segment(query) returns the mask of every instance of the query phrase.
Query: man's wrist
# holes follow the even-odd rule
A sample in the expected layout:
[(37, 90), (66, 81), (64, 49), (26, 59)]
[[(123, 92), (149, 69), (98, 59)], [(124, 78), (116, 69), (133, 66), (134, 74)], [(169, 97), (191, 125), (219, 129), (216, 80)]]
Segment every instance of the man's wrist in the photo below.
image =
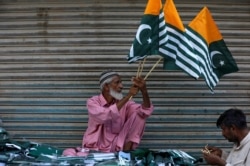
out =
[(223, 166), (232, 166), (232, 165), (228, 163), (227, 164), (225, 160), (221, 160), (220, 164), (218, 165)]
[(141, 93), (143, 94), (147, 94), (148, 93), (147, 89), (141, 89)]

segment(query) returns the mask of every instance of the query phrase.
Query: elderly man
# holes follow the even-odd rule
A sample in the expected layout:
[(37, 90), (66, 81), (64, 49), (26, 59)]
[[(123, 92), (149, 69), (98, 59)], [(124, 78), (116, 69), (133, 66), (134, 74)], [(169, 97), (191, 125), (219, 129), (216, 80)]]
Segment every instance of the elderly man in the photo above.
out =
[[(111, 152), (131, 150), (135, 149), (139, 144), (144, 132), (145, 124), (145, 120), (152, 114), (153, 110), (153, 106), (150, 100), (146, 86), (146, 83), (144, 79), (140, 77), (132, 77), (132, 85), (127, 95), (123, 97), (122, 91), (123, 87), (121, 77), (119, 74), (111, 70), (103, 72), (100, 76), (100, 83), (101, 95), (94, 96), (87, 100), (87, 107), (89, 116), (88, 127), (84, 134), (83, 141), (83, 147), (91, 150), (95, 150), (103, 152)], [(130, 99), (138, 93), (140, 91), (142, 95), (142, 104), (136, 103)]]
[(237, 109), (230, 109), (226, 111), (218, 118), (217, 123), (217, 127), (220, 127), (222, 130), (222, 134), (229, 142), (233, 142), (235, 144), (234, 145), (230, 153), (228, 154), (220, 149), (216, 147), (208, 147), (208, 151), (203, 151), (204, 157), (208, 164), (222, 166), (250, 166), (250, 135), (249, 130), (247, 126), (246, 116), (245, 115), (241, 110)]

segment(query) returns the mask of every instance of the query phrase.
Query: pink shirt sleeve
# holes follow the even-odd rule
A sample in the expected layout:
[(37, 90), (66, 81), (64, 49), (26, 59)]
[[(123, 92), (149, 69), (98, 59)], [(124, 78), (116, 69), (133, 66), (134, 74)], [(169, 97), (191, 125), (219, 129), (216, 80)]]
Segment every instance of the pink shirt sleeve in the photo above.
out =
[(148, 118), (152, 113), (154, 108), (152, 103), (151, 103), (149, 108), (145, 108), (140, 104), (136, 103), (133, 101), (128, 101), (126, 105), (127, 109), (131, 111), (137, 111), (138, 114), (143, 118)]

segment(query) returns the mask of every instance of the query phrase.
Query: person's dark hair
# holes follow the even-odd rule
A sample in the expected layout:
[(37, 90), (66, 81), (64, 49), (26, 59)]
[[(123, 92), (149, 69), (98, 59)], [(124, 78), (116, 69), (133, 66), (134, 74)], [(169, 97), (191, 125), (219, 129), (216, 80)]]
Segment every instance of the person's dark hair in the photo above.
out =
[(237, 128), (242, 129), (247, 128), (247, 123), (245, 114), (241, 111), (243, 110), (235, 109), (228, 109), (230, 110), (226, 110), (223, 114), (221, 114), (217, 121), (216, 125), (218, 126), (216, 127), (221, 127), (222, 125), (226, 127), (232, 127), (230, 126), (235, 125)]

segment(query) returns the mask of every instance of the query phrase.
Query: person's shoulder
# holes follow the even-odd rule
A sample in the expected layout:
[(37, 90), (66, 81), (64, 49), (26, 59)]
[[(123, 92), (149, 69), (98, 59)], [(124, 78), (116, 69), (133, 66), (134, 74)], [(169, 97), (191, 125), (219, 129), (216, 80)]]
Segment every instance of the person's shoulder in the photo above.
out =
[(246, 134), (245, 138), (248, 142), (249, 145), (250, 143), (250, 130), (247, 135)]
[(98, 100), (100, 97), (100, 95), (95, 95), (90, 97), (86, 100)]
[(87, 98), (87, 103), (91, 102), (95, 102), (102, 103), (103, 99), (103, 98), (102, 94), (97, 95), (93, 96), (88, 99)]

